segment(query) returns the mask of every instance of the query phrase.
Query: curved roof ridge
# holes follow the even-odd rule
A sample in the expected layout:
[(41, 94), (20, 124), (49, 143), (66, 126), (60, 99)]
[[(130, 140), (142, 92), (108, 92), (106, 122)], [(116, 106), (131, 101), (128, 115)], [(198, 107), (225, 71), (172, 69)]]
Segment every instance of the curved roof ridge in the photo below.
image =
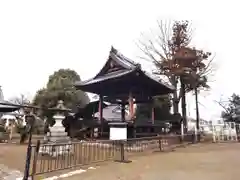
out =
[(125, 56), (120, 52), (112, 46), (111, 53), (112, 53), (118, 57), (120, 59), (118, 60), (124, 61), (128, 63), (132, 66), (136, 67), (140, 65), (141, 64), (137, 63), (131, 59)]

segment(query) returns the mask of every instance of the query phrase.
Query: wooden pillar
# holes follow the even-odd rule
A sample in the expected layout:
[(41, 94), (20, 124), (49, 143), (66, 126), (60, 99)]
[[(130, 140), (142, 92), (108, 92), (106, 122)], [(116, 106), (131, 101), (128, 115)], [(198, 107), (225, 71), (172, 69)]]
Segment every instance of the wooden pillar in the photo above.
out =
[(98, 108), (99, 114), (99, 118), (100, 124), (101, 126), (100, 131), (101, 137), (103, 133), (103, 96), (101, 95), (99, 95), (99, 110)]
[(154, 126), (155, 122), (155, 114), (154, 99), (151, 97), (150, 96), (151, 102), (150, 100), (151, 106), (151, 121), (153, 126), (150, 128), (150, 132), (153, 133), (157, 132), (156, 131), (156, 127)]
[(122, 99), (121, 106), (121, 118), (124, 123), (125, 120), (125, 103)]
[(134, 116), (134, 104), (133, 99), (132, 92), (129, 92), (129, 110), (130, 120), (132, 120)]
[[(130, 90), (129, 95), (128, 102), (129, 100), (128, 104), (129, 102), (129, 114), (130, 120), (133, 120), (134, 118), (134, 105), (132, 92)], [(136, 125), (134, 121), (133, 124), (133, 138), (136, 138)]]
[(154, 124), (155, 118), (155, 110), (154, 106), (152, 106), (151, 111), (151, 116), (152, 124)]

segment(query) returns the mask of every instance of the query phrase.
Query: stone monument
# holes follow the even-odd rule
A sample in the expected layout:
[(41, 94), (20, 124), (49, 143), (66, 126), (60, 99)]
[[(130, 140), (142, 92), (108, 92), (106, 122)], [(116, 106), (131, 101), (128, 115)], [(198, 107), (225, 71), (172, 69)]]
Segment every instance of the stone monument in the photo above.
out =
[(52, 110), (57, 112), (56, 113), (53, 117), (55, 121), (55, 124), (51, 127), (49, 127), (49, 131), (44, 139), (44, 144), (40, 147), (39, 152), (39, 153), (43, 154), (47, 154), (51, 156), (55, 156), (62, 155), (71, 151), (72, 147), (70, 138), (65, 131), (65, 127), (63, 126), (62, 122), (65, 117), (64, 112), (68, 111), (67, 110), (67, 107), (66, 109), (62, 100), (61, 99), (55, 109), (54, 107)]

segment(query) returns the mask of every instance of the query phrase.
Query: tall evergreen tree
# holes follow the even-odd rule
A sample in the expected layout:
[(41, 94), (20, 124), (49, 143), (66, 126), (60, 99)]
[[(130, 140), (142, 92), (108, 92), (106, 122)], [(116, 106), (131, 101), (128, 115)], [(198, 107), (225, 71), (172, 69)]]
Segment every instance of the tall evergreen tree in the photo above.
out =
[(41, 109), (40, 114), (42, 116), (48, 117), (50, 120), (54, 112), (49, 111), (44, 109), (56, 107), (57, 104), (59, 100), (63, 100), (66, 107), (70, 109), (73, 109), (78, 106), (83, 106), (89, 102), (89, 98), (86, 93), (76, 89), (74, 86), (74, 83), (81, 80), (79, 75), (73, 70), (69, 69), (60, 69), (49, 76), (48, 82), (46, 87), (39, 90), (36, 94), (33, 101), (33, 104), (42, 107), (42, 111)]

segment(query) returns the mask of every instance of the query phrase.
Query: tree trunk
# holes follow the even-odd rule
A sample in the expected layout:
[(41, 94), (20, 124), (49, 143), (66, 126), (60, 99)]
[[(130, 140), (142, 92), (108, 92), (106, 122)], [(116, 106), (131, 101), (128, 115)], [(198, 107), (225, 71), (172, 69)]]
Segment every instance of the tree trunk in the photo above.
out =
[(199, 143), (200, 139), (200, 120), (199, 113), (198, 98), (198, 91), (196, 86), (194, 90), (195, 92), (195, 96), (196, 110), (196, 122), (197, 136), (197, 140)]
[(179, 109), (178, 105), (179, 103), (178, 98), (177, 91), (174, 91), (173, 96), (173, 113), (175, 114), (179, 113)]
[(179, 106), (178, 105), (179, 103), (177, 89), (177, 85), (176, 78), (174, 77), (172, 77), (172, 83), (175, 89), (176, 89), (173, 94), (173, 113), (175, 114), (179, 113)]
[(240, 129), (239, 126), (240, 124), (239, 124), (235, 122), (236, 133), (237, 135), (237, 140), (240, 141), (239, 133)]
[(182, 78), (180, 78), (181, 88), (182, 96), (181, 101), (182, 117), (184, 127), (184, 131), (186, 134), (187, 130), (187, 119), (186, 104), (186, 96), (185, 85)]

